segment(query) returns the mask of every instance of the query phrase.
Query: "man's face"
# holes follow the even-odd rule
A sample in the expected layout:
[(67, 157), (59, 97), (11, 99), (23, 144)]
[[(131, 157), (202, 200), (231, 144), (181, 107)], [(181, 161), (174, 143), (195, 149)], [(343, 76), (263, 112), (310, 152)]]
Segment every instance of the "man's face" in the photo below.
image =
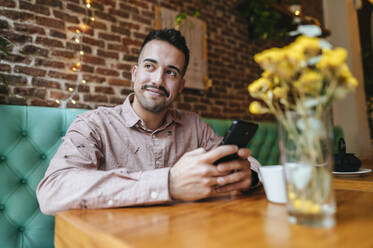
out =
[(182, 90), (184, 86), (184, 81), (182, 73), (183, 67), (184, 69), (185, 60), (183, 52), (167, 42), (159, 40), (152, 40), (145, 45), (140, 55), (138, 65), (133, 66), (132, 71), (132, 80), (134, 83), (134, 87), (135, 97), (133, 105), (134, 109), (142, 112), (146, 111), (154, 113), (159, 113), (165, 111), (170, 104), (174, 101), (176, 97)]

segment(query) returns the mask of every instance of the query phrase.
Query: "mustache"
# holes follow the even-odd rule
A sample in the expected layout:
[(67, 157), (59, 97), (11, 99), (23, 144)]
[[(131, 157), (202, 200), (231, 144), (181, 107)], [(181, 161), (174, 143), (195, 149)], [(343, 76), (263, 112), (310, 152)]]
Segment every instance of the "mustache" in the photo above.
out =
[(144, 90), (148, 88), (152, 88), (160, 90), (164, 92), (167, 98), (168, 97), (169, 97), (170, 94), (169, 93), (163, 86), (159, 86), (159, 87), (152, 85), (144, 85), (140, 88), (143, 90)]

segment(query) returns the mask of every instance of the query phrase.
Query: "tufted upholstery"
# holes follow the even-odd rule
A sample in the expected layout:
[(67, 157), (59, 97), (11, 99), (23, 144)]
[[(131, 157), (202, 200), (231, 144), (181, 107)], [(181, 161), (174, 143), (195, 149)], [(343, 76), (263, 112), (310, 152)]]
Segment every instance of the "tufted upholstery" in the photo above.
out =
[[(60, 109), (56, 108), (4, 105), (0, 105), (0, 248), (31, 247), (36, 248), (53, 247), (54, 217), (41, 214), (36, 198), (35, 191), (47, 168), (50, 160), (61, 143), (61, 138), (65, 133), (71, 122), (75, 119), (76, 115), (85, 111), (81, 109)], [(277, 129), (275, 123), (260, 123), (258, 131), (249, 144), (254, 156), (263, 164), (279, 164), (279, 153), (277, 145)], [(218, 135), (223, 136), (230, 125), (232, 120), (204, 119), (214, 130)], [(342, 130), (336, 127), (335, 132), (336, 137), (343, 136)]]

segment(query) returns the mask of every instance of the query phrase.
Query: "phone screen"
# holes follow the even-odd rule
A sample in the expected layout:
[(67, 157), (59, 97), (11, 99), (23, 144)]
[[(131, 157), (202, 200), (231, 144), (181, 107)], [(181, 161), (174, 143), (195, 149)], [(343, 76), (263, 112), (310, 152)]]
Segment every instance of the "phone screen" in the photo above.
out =
[[(242, 148), (247, 147), (248, 143), (252, 139), (258, 128), (258, 124), (254, 123), (236, 120), (232, 124), (225, 135), (220, 145), (225, 145), (232, 144), (236, 145), (240, 148)], [(216, 164), (236, 159), (238, 159), (238, 155), (236, 153), (224, 157), (219, 159), (213, 164)]]

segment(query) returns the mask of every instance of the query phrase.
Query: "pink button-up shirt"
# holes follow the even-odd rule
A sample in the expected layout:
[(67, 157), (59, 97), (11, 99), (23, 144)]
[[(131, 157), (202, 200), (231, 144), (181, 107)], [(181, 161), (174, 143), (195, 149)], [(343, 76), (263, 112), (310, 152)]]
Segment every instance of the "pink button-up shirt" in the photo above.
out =
[[(131, 104), (134, 94), (128, 96), (124, 104), (111, 108), (102, 107), (79, 115), (69, 128), (58, 151), (52, 159), (44, 177), (37, 188), (37, 196), (42, 212), (46, 214), (54, 214), (59, 211), (75, 208), (103, 208), (145, 204), (155, 204), (171, 201), (168, 189), (168, 175), (170, 167), (174, 165), (184, 153), (202, 147), (208, 150), (218, 145), (221, 140), (205, 122), (195, 113), (176, 110), (170, 110), (163, 125), (155, 131), (149, 130), (132, 108)], [(259, 166), (254, 159), (250, 161), (255, 168)]]

